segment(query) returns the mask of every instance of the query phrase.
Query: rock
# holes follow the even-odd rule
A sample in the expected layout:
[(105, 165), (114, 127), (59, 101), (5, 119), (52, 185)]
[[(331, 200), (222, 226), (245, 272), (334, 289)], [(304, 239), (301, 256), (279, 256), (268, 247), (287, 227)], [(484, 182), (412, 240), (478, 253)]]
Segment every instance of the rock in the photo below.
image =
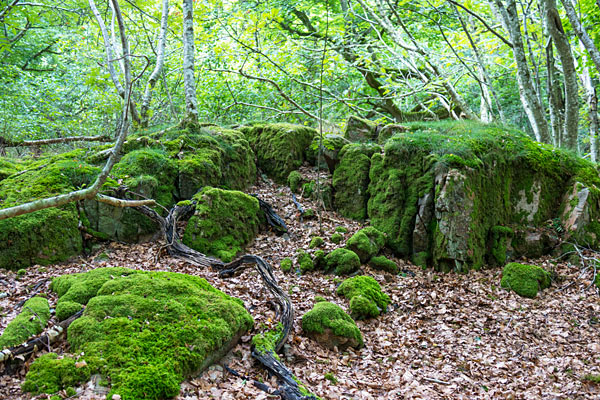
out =
[(26, 342), (29, 338), (42, 332), (45, 328), (50, 318), (50, 309), (47, 299), (39, 296), (35, 296), (24, 303), (22, 311), (6, 326), (0, 338), (0, 350), (11, 347), (20, 345)]
[[(340, 135), (334, 134), (324, 134), (321, 150), (322, 152), (322, 158), (320, 166), (323, 170), (326, 166), (330, 173), (333, 173), (339, 162), (339, 153), (344, 146), (350, 143), (349, 140)], [(320, 139), (319, 135), (316, 135), (307, 151), (307, 161), (312, 165), (316, 166), (319, 153), (319, 147)]]
[(378, 124), (370, 120), (354, 116), (350, 116), (347, 121), (344, 129), (343, 136), (350, 141), (355, 142), (375, 142), (378, 138)]
[(510, 245), (512, 249), (508, 251), (513, 259), (521, 256), (529, 258), (537, 258), (549, 253), (559, 242), (559, 240), (555, 233), (548, 229), (540, 228), (524, 228), (516, 231)]
[(550, 273), (539, 267), (538, 266), (515, 263), (510, 263), (505, 266), (502, 274), (501, 287), (509, 289), (524, 297), (533, 298), (537, 295), (538, 291), (549, 287), (551, 282)]
[(387, 294), (383, 293), (379, 284), (376, 280), (369, 276), (357, 276), (344, 280), (335, 293), (346, 298), (350, 303), (351, 314), (354, 319), (365, 319), (378, 316), (386, 310), (391, 300)]
[(257, 199), (238, 191), (224, 190), (210, 187), (206, 187), (193, 197), (197, 202), (194, 216), (188, 222), (183, 238), (184, 244), (202, 253), (215, 256), (225, 262), (229, 262), (247, 245), (254, 240), (259, 228), (259, 204)]
[(397, 264), (393, 261), (389, 259), (384, 256), (377, 256), (371, 258), (368, 263), (371, 267), (378, 270), (382, 270), (393, 274), (397, 274), (399, 269)]
[(360, 267), (360, 260), (357, 254), (350, 250), (343, 248), (339, 248), (326, 255), (324, 260), (325, 268), (325, 272), (332, 272), (337, 275), (347, 275), (357, 271)]
[(302, 316), (302, 328), (305, 334), (323, 346), (332, 350), (336, 348), (342, 352), (349, 347), (358, 349), (364, 346), (362, 335), (356, 324), (349, 315), (344, 312), (340, 307), (332, 303), (325, 301), (319, 301), (314, 305), (313, 309)]
[(561, 223), (567, 237), (572, 238), (580, 244), (596, 248), (600, 245), (600, 194), (597, 186), (591, 186), (592, 190), (588, 187), (581, 183), (576, 181), (565, 194), (562, 201), (561, 208), (563, 211), (560, 217)]
[(396, 134), (399, 133), (405, 132), (409, 130), (409, 128), (403, 125), (392, 124), (388, 124), (379, 130), (377, 141), (379, 144), (383, 144), (390, 138)]
[(384, 233), (373, 227), (368, 227), (360, 230), (347, 240), (346, 247), (356, 253), (359, 257), (361, 262), (365, 263), (378, 254), (381, 249), (385, 246), (386, 238)]
[(418, 209), (416, 217), (415, 224), (412, 235), (412, 240), (413, 246), (412, 250), (413, 254), (412, 259), (415, 264), (422, 267), (426, 267), (431, 256), (430, 251), (430, 247), (432, 235), (431, 228), (431, 223), (434, 217), (434, 208), (433, 204), (434, 194), (430, 192), (426, 192), (418, 201)]

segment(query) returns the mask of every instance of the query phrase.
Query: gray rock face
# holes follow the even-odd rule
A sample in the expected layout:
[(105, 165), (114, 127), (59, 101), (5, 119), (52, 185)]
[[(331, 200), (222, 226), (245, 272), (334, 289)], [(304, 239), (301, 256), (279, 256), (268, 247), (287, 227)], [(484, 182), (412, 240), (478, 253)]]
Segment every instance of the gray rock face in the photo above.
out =
[(354, 116), (350, 116), (347, 121), (344, 130), (344, 137), (353, 142), (368, 142), (366, 141), (376, 142), (378, 138), (378, 124), (370, 120)]

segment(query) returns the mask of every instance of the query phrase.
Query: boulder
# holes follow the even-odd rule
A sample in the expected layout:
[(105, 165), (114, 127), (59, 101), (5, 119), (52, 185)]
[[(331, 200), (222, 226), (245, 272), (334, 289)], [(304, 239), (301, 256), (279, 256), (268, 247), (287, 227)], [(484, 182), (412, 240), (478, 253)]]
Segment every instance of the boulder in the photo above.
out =
[(333, 303), (322, 301), (318, 301), (310, 311), (303, 315), (302, 320), (302, 329), (305, 334), (323, 346), (332, 350), (336, 348), (342, 352), (349, 347), (358, 349), (364, 346), (363, 338), (361, 333), (356, 324), (349, 315), (344, 312), (340, 307)]
[(355, 116), (350, 116), (347, 121), (344, 128), (343, 135), (345, 138), (352, 142), (376, 142), (378, 138), (378, 129), (379, 125), (376, 123), (367, 119)]
[(539, 267), (534, 265), (528, 265), (516, 263), (509, 263), (503, 268), (501, 283), (501, 287), (514, 291), (521, 296), (531, 298), (533, 298), (537, 295), (538, 291), (549, 287), (551, 283), (550, 273)]
[(359, 269), (361, 264), (358, 255), (352, 251), (344, 248), (338, 248), (326, 255), (324, 261), (325, 272), (332, 272), (337, 275), (348, 275), (354, 273)]
[(387, 294), (383, 293), (379, 284), (375, 279), (369, 276), (356, 276), (351, 278), (345, 279), (337, 289), (336, 293), (344, 297), (350, 302), (351, 316), (355, 319), (365, 319), (377, 316), (386, 311), (387, 307), (391, 301), (390, 297)]
[(384, 144), (390, 138), (396, 134), (408, 131), (409, 129), (407, 126), (395, 124), (388, 124), (379, 130), (377, 141), (380, 144)]
[(368, 262), (371, 258), (377, 255), (381, 249), (385, 246), (386, 238), (384, 233), (373, 227), (367, 227), (358, 231), (346, 241), (346, 248), (356, 253), (359, 257), (361, 262), (364, 263)]
[[(339, 162), (339, 153), (344, 146), (350, 143), (350, 141), (342, 136), (337, 134), (327, 134), (323, 136), (321, 150), (322, 159), (320, 165), (321, 169), (327, 168), (332, 174)], [(320, 139), (319, 135), (316, 135), (307, 151), (307, 161), (312, 165), (316, 166), (319, 153), (319, 147)]]

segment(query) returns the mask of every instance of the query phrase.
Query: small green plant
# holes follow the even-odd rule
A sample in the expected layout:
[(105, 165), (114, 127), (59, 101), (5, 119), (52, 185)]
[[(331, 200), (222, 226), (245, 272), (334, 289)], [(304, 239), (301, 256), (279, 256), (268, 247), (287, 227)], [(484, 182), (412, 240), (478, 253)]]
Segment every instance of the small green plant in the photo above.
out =
[(21, 278), (21, 277), (25, 276), (27, 271), (24, 269), (19, 269), (17, 272), (17, 277)]
[(330, 372), (326, 373), (325, 372), (324, 378), (330, 381), (332, 385), (333, 384), (336, 385), (338, 381), (334, 374)]

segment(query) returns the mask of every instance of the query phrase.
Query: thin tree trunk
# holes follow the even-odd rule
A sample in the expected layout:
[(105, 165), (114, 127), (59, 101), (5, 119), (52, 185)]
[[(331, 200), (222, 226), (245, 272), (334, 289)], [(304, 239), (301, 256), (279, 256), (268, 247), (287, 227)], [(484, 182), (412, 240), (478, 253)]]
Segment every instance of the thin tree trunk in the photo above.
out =
[(564, 139), (563, 146), (577, 152), (578, 124), (579, 114), (578, 79), (570, 44), (565, 34), (556, 6), (555, 0), (545, 0), (545, 14), (544, 16), (547, 20), (548, 30), (553, 40), (560, 58), (562, 66), (565, 91), (565, 100)]
[(544, 109), (537, 96), (533, 83), (526, 57), (524, 47), (515, 0), (507, 0), (507, 5), (505, 8), (501, 0), (489, 0), (509, 34), (513, 45), (513, 53), (517, 66), (517, 81), (520, 95), (524, 110), (528, 118), (537, 141), (548, 143), (550, 142), (550, 137)]
[(162, 13), (161, 24), (158, 38), (157, 55), (156, 65), (150, 76), (146, 86), (141, 106), (141, 127), (147, 127), (149, 123), (148, 113), (152, 96), (152, 92), (162, 72), (164, 65), (166, 41), (166, 34), (168, 19), (169, 5), (168, 0), (163, 0), (162, 5)]
[(554, 63), (553, 47), (552, 40), (549, 38), (546, 48), (547, 70), (547, 91), (551, 128), (553, 145), (560, 147), (563, 135), (562, 132), (564, 126), (563, 123), (564, 103), (562, 102), (562, 98), (560, 85), (556, 76), (557, 72)]
[(193, 0), (183, 0), (183, 72), (186, 112), (185, 121), (191, 123), (198, 123), (198, 115), (196, 89), (194, 75), (194, 42), (193, 19)]
[[(570, 0), (561, 0), (572, 27), (579, 39), (583, 44), (595, 66), (598, 72), (600, 73), (600, 52), (582, 24)], [(597, 0), (598, 6), (600, 8), (600, 0)]]
[[(583, 55), (583, 63), (581, 78), (582, 84), (586, 92), (586, 97), (588, 109), (589, 125), (590, 149), (590, 157), (593, 162), (597, 162), (598, 158), (598, 137), (600, 126), (598, 115), (598, 101), (596, 89), (591, 78), (589, 67), (586, 66), (587, 59), (585, 52)], [(584, 44), (580, 41), (580, 46), (584, 52), (584, 45)]]

